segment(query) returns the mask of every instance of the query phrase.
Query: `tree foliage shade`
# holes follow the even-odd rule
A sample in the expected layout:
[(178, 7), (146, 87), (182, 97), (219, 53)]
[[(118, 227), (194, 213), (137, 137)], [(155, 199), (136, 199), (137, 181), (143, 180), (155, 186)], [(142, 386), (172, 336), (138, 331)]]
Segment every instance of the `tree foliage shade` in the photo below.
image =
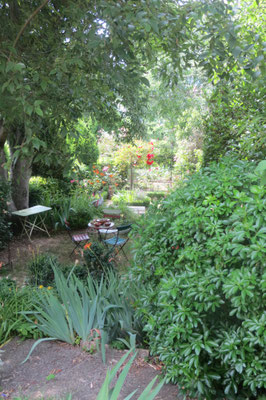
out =
[(219, 160), (222, 156), (230, 154), (237, 155), (240, 159), (259, 160), (263, 160), (266, 156), (265, 112), (265, 89), (264, 91), (265, 78), (257, 79), (255, 82), (246, 77), (240, 76), (236, 76), (234, 82), (229, 85), (224, 82), (218, 85), (212, 94), (209, 99), (209, 110), (204, 122), (204, 164), (206, 165), (212, 161)]
[[(33, 0), (24, 2), (12, 1), (0, 2), (1, 12), (1, 70), (3, 101), (1, 105), (3, 115), (6, 120), (23, 119), (23, 115), (36, 118), (47, 114), (57, 118), (62, 117), (73, 118), (85, 107), (92, 114), (97, 115), (97, 119), (115, 122), (119, 118), (124, 117), (124, 123), (129, 127), (136, 126), (141, 108), (141, 85), (147, 85), (148, 81), (143, 75), (155, 62), (159, 56), (162, 60), (160, 68), (162, 75), (171, 77), (174, 82), (187, 66), (195, 64), (206, 70), (209, 75), (224, 73), (229, 69), (238, 65), (246, 68), (250, 57), (255, 56), (250, 69), (258, 68), (262, 63), (259, 47), (263, 33), (257, 29), (256, 36), (236, 24), (240, 18), (229, 2), (213, 1), (179, 3), (172, 1), (163, 4), (157, 0), (153, 0), (148, 3), (142, 1), (132, 2), (100, 1), (95, 4), (81, 1), (49, 2), (30, 20), (22, 34), (18, 37), (21, 28), (40, 6), (39, 2)], [(117, 105), (124, 104), (123, 112)]]
[[(15, 144), (11, 154), (18, 166), (12, 173), (16, 182), (13, 186), (21, 194), (27, 191), (32, 156), (41, 149), (47, 148), (47, 144), (40, 134), (51, 124), (53, 130), (65, 136), (66, 126), (79, 118), (85, 112), (96, 119), (102, 127), (111, 127), (125, 140), (145, 133), (142, 116), (146, 101), (144, 89), (149, 83), (146, 76), (148, 70), (158, 64), (160, 75), (171, 85), (175, 84), (186, 69), (192, 66), (200, 67), (215, 82), (223, 78), (230, 79), (234, 70), (245, 70), (253, 76), (258, 76), (263, 69), (263, 57), (262, 50), (263, 34), (260, 5), (249, 7), (243, 2), (245, 13), (240, 14), (233, 2), (214, 1), (162, 2), (158, 0), (142, 1), (126, 1), (104, 0), (89, 2), (68, 0), (64, 1), (9, 0), (0, 2), (0, 84), (1, 88), (0, 107), (0, 166), (6, 162), (2, 149), (7, 140)], [(19, 174), (22, 166), (28, 170), (22, 180)], [(22, 202), (15, 200), (16, 207), (27, 203), (27, 194)], [(245, 30), (242, 25), (247, 21), (254, 29)], [(24, 188), (19, 188), (18, 181), (24, 182)], [(247, 14), (253, 15), (248, 21)]]
[(97, 162), (99, 151), (97, 145), (97, 123), (89, 119), (81, 119), (76, 122), (68, 124), (59, 128), (49, 121), (42, 120), (42, 129), (38, 137), (44, 145), (34, 151), (33, 166), (32, 173), (36, 176), (49, 177), (51, 176), (58, 179), (63, 179), (71, 176), (71, 171), (77, 162), (83, 164), (88, 167)]

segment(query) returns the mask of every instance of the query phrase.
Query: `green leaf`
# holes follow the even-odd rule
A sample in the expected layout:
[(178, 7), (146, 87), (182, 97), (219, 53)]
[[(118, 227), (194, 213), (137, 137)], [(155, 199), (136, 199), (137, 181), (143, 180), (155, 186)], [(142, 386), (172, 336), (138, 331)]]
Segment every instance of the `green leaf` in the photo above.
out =
[(45, 91), (47, 87), (47, 81), (46, 80), (42, 80), (40, 83), (40, 85), (43, 91)]
[(155, 398), (162, 388), (165, 382), (165, 379), (163, 380), (152, 390), (152, 388), (154, 385), (157, 379), (157, 377), (155, 377), (149, 384), (142, 393), (138, 399), (139, 400), (152, 400)]
[(46, 379), (48, 381), (55, 379), (55, 375), (53, 374), (51, 374), (47, 376)]
[(41, 343), (45, 341), (50, 341), (57, 340), (57, 338), (42, 338), (38, 340), (37, 339), (37, 343), (36, 341), (31, 348), (31, 349), (27, 356), (23, 362), (20, 363), (23, 364), (29, 359), (29, 358), (36, 347)]
[(38, 107), (39, 108), (35, 108), (35, 111), (39, 116), (43, 117), (43, 111)]
[(232, 52), (235, 58), (238, 58), (242, 50), (239, 46), (236, 46), (233, 50), (232, 48)]
[(146, 86), (150, 87), (150, 83), (148, 79), (144, 77), (141, 78), (142, 84), (143, 82)]

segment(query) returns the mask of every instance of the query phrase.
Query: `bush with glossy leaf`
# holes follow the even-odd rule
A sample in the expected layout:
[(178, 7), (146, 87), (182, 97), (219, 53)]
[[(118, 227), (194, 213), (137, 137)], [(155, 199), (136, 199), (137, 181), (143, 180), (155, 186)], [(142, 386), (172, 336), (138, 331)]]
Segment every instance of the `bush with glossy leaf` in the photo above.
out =
[(139, 222), (135, 243), (136, 254), (131, 277), (143, 287), (139, 294), (138, 313), (145, 317), (150, 347), (153, 354), (158, 354), (165, 365), (168, 380), (179, 384), (190, 396), (202, 399), (247, 399), (257, 398), (265, 390), (266, 376), (265, 359), (266, 331), (265, 296), (266, 281), (265, 264), (266, 260), (265, 195), (265, 186), (261, 186), (261, 177), (255, 171), (256, 163), (238, 161), (224, 159), (218, 165), (214, 164), (189, 178), (158, 207), (151, 208), (146, 218)]

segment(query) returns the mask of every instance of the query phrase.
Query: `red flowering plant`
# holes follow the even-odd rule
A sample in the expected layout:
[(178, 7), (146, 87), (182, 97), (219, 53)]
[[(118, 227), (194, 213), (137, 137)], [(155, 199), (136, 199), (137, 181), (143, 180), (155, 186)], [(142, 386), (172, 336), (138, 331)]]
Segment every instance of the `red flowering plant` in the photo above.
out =
[(83, 178), (77, 179), (71, 179), (70, 182), (72, 183), (75, 194), (79, 191), (85, 193), (89, 196), (93, 197), (99, 192), (107, 190), (107, 192), (112, 191), (116, 188), (117, 183), (116, 174), (112, 170), (111, 166), (107, 166), (101, 167), (93, 164), (92, 172), (87, 172)]
[(119, 149), (115, 152), (114, 157), (114, 163), (118, 168), (121, 174), (127, 175), (128, 168), (132, 167), (136, 167), (143, 168), (147, 165), (152, 165), (154, 161), (153, 159), (154, 157), (154, 143), (149, 141), (149, 143), (141, 141), (137, 141), (133, 144), (125, 144), (119, 147)]
[(117, 169), (120, 175), (122, 181), (124, 185), (129, 184), (130, 189), (133, 184), (135, 173), (133, 172), (136, 167), (137, 170), (151, 168), (151, 166), (154, 162), (154, 142), (144, 142), (139, 140), (132, 144), (124, 144), (120, 146), (114, 154), (113, 162)]
[(152, 165), (154, 161), (152, 158), (154, 157), (154, 154), (152, 154), (148, 153), (147, 155), (147, 159), (146, 163), (149, 165)]

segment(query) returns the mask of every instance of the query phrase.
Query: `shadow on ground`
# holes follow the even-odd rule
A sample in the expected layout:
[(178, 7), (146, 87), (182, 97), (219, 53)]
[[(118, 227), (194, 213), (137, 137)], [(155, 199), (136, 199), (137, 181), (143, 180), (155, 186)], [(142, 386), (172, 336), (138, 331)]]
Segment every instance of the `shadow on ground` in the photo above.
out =
[[(14, 339), (2, 348), (5, 350), (2, 356), (4, 363), (0, 373), (0, 382), (1, 388), (0, 393), (5, 394), (7, 399), (13, 399), (17, 396), (25, 397), (30, 400), (44, 398), (62, 399), (67, 394), (72, 393), (72, 400), (96, 400), (98, 392), (105, 378), (107, 369), (113, 368), (116, 363), (125, 352), (107, 348), (107, 360), (106, 365), (102, 362), (100, 354), (96, 353), (92, 354), (84, 351), (78, 347), (58, 342), (43, 342), (35, 349), (30, 358), (25, 364), (21, 364), (27, 355), (34, 341), (30, 340), (22, 342), (17, 339)], [(137, 399), (140, 394), (151, 380), (159, 373), (155, 365), (144, 362), (143, 355), (136, 359), (129, 373), (119, 399), (122, 400), (134, 390), (138, 389), (137, 394), (132, 399)], [(155, 400), (176, 400), (181, 399), (178, 395), (178, 390), (176, 386), (168, 384), (162, 388)], [(54, 375), (54, 379), (46, 380), (50, 375)]]
[[(74, 265), (74, 263), (83, 263), (83, 260), (80, 251), (77, 251), (70, 257), (71, 252), (75, 246), (74, 245), (66, 232), (59, 232), (49, 237), (37, 234), (33, 235), (31, 241), (25, 237), (14, 237), (10, 245), (10, 251), (12, 266), (10, 265), (1, 269), (1, 276), (7, 276), (17, 281), (18, 285), (21, 285), (25, 283), (27, 276), (27, 265), (34, 255), (38, 253), (45, 253), (54, 254), (62, 265)], [(121, 253), (117, 257), (118, 262), (117, 264), (119, 270), (124, 271), (128, 263)], [(8, 263), (8, 253), (7, 249), (0, 253), (0, 262), (4, 265)], [(129, 243), (127, 252), (129, 253)], [(129, 259), (132, 257), (128, 254)]]

